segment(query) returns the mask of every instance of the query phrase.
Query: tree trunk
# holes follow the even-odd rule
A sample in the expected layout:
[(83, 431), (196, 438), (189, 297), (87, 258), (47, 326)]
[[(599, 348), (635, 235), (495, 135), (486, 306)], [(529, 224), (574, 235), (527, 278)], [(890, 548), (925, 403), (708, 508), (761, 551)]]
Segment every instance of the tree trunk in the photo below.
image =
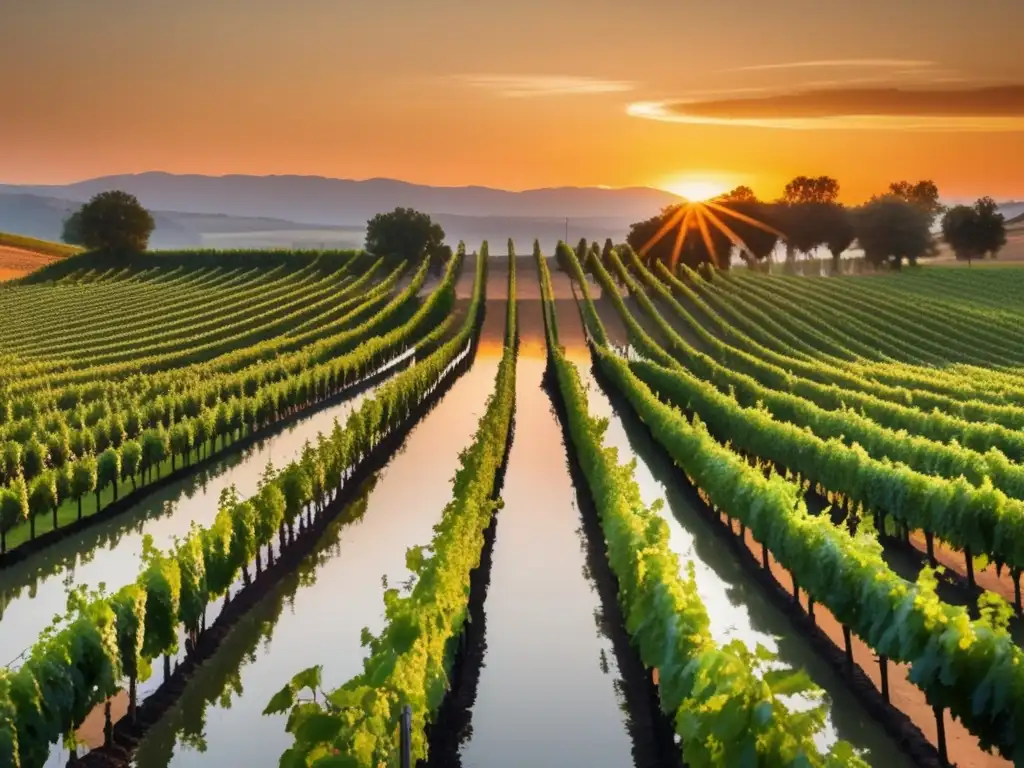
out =
[(814, 610), (815, 600), (808, 595), (808, 615), (812, 622), (816, 624), (816, 620)]
[(133, 492), (137, 490), (136, 482), (134, 472), (131, 476), (131, 481)]
[(926, 532), (925, 534), (928, 559), (930, 564), (933, 568), (937, 566), (937, 563), (934, 552), (934, 534), (931, 532)]
[(262, 553), (260, 547), (257, 547), (256, 554), (256, 575), (259, 576), (262, 572)]
[(129, 709), (128, 711), (130, 720), (133, 725), (136, 721), (137, 705), (137, 678), (133, 675), (129, 677)]
[(852, 669), (854, 661), (853, 654), (851, 632), (848, 626), (844, 624), (842, 627), (844, 639), (846, 658), (848, 668)]
[(104, 736), (104, 744), (108, 746), (111, 744), (113, 727), (111, 711), (111, 703), (109, 699), (105, 703), (105, 713)]
[(889, 703), (890, 699), (889, 693), (888, 674), (888, 658), (884, 655), (879, 655), (878, 660), (880, 668), (881, 686), (881, 692), (886, 702)]
[(975, 580), (973, 564), (973, 560), (970, 548), (965, 548), (964, 553), (968, 583), (970, 588), (974, 590), (975, 584)]
[(169, 678), (171, 673), (171, 660), (169, 654), (164, 654), (164, 679), (165, 683)]
[(940, 763), (943, 765), (948, 765), (948, 757), (946, 745), (944, 717), (944, 709), (936, 705), (933, 710), (936, 719), (937, 729), (937, 738)]
[(769, 570), (769, 555), (768, 550), (766, 544), (762, 543), (762, 566), (764, 570)]
[(1012, 573), (1014, 584), (1015, 606), (1019, 615), (1022, 613), (1022, 607), (1021, 584), (1020, 580), (1021, 572), (1019, 569), (1013, 569)]

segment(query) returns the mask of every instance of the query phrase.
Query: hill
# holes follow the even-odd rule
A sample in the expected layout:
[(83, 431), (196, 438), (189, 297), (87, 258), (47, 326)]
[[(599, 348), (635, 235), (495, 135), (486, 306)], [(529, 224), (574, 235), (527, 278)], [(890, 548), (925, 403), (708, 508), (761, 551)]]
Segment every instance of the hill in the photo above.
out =
[(53, 242), (0, 231), (0, 282), (18, 278), (68, 256), (78, 253), (81, 249), (61, 243)]
[(66, 185), (42, 186), (0, 185), (0, 193), (23, 193), (80, 202), (103, 190), (121, 189), (137, 196), (142, 204), (153, 210), (283, 219), (295, 223), (337, 226), (363, 225), (373, 214), (400, 206), (412, 207), (433, 214), (481, 217), (504, 217), (571, 218), (591, 217), (635, 220), (655, 214), (660, 208), (680, 199), (667, 192), (650, 188), (605, 189), (601, 188), (549, 188), (517, 192), (477, 186), (453, 187), (432, 187), (389, 179), (350, 180), (308, 176), (252, 176), (236, 175), (219, 177), (152, 172), (139, 174), (101, 177)]
[[(160, 193), (152, 199), (166, 199), (169, 207), (163, 208), (138, 195), (152, 212), (157, 226), (150, 244), (155, 250), (203, 247), (232, 248), (349, 248), (362, 246), (366, 220), (377, 212), (414, 203), (402, 197), (380, 198), (380, 207), (371, 207), (365, 202), (317, 220), (310, 212), (323, 203), (305, 207), (307, 214), (295, 220), (267, 215), (242, 215), (212, 208), (258, 211), (260, 207), (247, 208), (231, 197), (209, 199), (210, 210), (179, 211), (169, 204), (177, 202), (195, 209), (207, 207), (196, 200), (190, 202)], [(482, 215), (430, 212), (443, 227), (451, 244), (462, 240), (472, 245), (485, 239), (502, 244), (511, 236), (521, 251), (528, 252), (537, 237), (546, 251), (553, 251), (555, 243), (566, 236), (566, 217), (570, 242), (583, 238), (602, 240), (609, 237), (617, 242), (623, 240), (631, 222), (655, 213), (663, 203), (672, 201), (652, 196), (650, 208), (643, 209), (637, 199), (624, 195), (624, 213), (603, 197), (603, 193), (624, 193), (620, 190), (577, 190), (562, 207), (546, 210), (532, 199), (510, 205), (511, 210), (538, 210), (542, 213), (518, 214), (511, 213)], [(0, 229), (57, 241), (61, 237), (62, 223), (94, 190), (51, 188), (54, 192), (40, 195), (41, 188), (0, 187)], [(596, 215), (555, 215), (556, 210), (584, 211), (588, 193), (597, 192)], [(500, 193), (513, 199), (520, 193)]]

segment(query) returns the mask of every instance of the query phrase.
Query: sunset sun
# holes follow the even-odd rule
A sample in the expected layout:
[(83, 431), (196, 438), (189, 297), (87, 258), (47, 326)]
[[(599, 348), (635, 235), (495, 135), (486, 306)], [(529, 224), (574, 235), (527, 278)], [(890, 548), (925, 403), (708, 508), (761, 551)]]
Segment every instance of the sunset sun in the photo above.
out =
[(662, 186), (666, 190), (691, 202), (702, 202), (722, 194), (728, 191), (728, 185), (722, 182), (709, 177), (681, 176), (666, 180)]

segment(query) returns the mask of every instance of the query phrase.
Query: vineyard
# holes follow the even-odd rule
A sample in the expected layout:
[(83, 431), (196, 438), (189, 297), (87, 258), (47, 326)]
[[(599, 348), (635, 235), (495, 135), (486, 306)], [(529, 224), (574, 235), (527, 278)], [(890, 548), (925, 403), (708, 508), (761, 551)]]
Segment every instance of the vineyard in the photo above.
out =
[(353, 252), (181, 251), (115, 258), (73, 252), (0, 289), (0, 768), (223, 766), (401, 766), (498, 766), (1024, 766), (1024, 270), (927, 267), (891, 274), (820, 276), (667, 267), (621, 246), (518, 255), (459, 246), (443, 264)]

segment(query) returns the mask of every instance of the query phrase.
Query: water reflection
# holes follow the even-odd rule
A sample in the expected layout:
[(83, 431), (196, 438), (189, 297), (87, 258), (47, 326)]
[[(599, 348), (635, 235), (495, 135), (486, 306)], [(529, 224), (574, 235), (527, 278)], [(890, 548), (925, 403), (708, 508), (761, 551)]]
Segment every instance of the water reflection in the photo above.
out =
[[(863, 751), (869, 763), (890, 766), (910, 766), (902, 752), (875, 720), (866, 714), (843, 680), (821, 659), (792, 623), (766, 600), (763, 589), (749, 578), (729, 546), (697, 511), (704, 504), (693, 489), (682, 481), (675, 467), (624, 403), (619, 409), (593, 378), (590, 356), (583, 350), (575, 350), (571, 355), (588, 390), (590, 413), (610, 419), (604, 442), (618, 449), (620, 462), (636, 459), (635, 477), (646, 505), (660, 498), (665, 502), (662, 513), (670, 529), (670, 545), (684, 563), (693, 561), (698, 591), (709, 613), (711, 632), (716, 641), (723, 644), (737, 638), (752, 648), (759, 643), (777, 653), (780, 662), (793, 667), (802, 667), (825, 692), (829, 712), (826, 727), (816, 739), (820, 748), (826, 748), (841, 737)], [(801, 708), (800, 702), (792, 702), (795, 709)]]
[(339, 554), (341, 535), (348, 524), (362, 519), (366, 512), (369, 496), (379, 481), (379, 473), (365, 482), (357, 499), (350, 504), (345, 515), (331, 524), (319, 541), (315, 552), (294, 572), (286, 577), (271, 594), (259, 603), (236, 625), (215, 654), (189, 682), (181, 699), (148, 734), (136, 753), (134, 766), (169, 765), (176, 745), (193, 752), (204, 753), (207, 749), (207, 715), (211, 707), (228, 711), (245, 690), (242, 680), (242, 670), (257, 660), (262, 647), (268, 645), (286, 608), (292, 611), (297, 590), (315, 585), (318, 578), (318, 569)]
[[(142, 768), (203, 765), (274, 765), (290, 743), (283, 716), (263, 717), (262, 711), (274, 693), (298, 671), (313, 664), (324, 664), (323, 680), (328, 687), (340, 685), (361, 671), (365, 651), (359, 640), (364, 626), (377, 633), (383, 626), (383, 584), (397, 587), (410, 577), (404, 560), (408, 547), (429, 542), (441, 512), (451, 497), (451, 482), (459, 462), (459, 454), (472, 438), (497, 371), (497, 358), (479, 354), (476, 362), (412, 432), (367, 495), (365, 513), (341, 530), (337, 540), (309, 572), (309, 581), (286, 597), (280, 590), (273, 600), (285, 603), (272, 627), (257, 618), (246, 624), (249, 639), (232, 651), (233, 661), (223, 659), (220, 652), (189, 682), (206, 693), (194, 695), (207, 702), (203, 715), (183, 711), (198, 699), (184, 700), (149, 733), (136, 755), (136, 764)], [(254, 615), (271, 616), (275, 609), (261, 609)]]
[(9, 664), (33, 644), (55, 615), (64, 613), (68, 586), (85, 584), (93, 589), (103, 582), (111, 592), (134, 580), (139, 572), (143, 536), (152, 535), (158, 548), (170, 547), (175, 537), (186, 535), (193, 520), (204, 526), (214, 519), (221, 490), (235, 484), (243, 497), (253, 495), (268, 460), (280, 467), (298, 457), (306, 440), (315, 441), (318, 432), (330, 433), (335, 419), (341, 421), (372, 392), (373, 388), (350, 399), (317, 412), (240, 452), (223, 458), (207, 468), (156, 491), (128, 512), (61, 540), (30, 559), (0, 571), (0, 664)]
[[(585, 546), (560, 428), (546, 393), (540, 387), (545, 360), (522, 349), (518, 365), (516, 431), (503, 492), (504, 507), (499, 514), (490, 583), (486, 602), (487, 642), (467, 743), (461, 749), (461, 765), (494, 768), (581, 765), (619, 767), (633, 763), (622, 703), (625, 699), (615, 683), (619, 676), (612, 644), (600, 626), (600, 601), (587, 568)], [(524, 329), (537, 326), (540, 302), (519, 303)]]

